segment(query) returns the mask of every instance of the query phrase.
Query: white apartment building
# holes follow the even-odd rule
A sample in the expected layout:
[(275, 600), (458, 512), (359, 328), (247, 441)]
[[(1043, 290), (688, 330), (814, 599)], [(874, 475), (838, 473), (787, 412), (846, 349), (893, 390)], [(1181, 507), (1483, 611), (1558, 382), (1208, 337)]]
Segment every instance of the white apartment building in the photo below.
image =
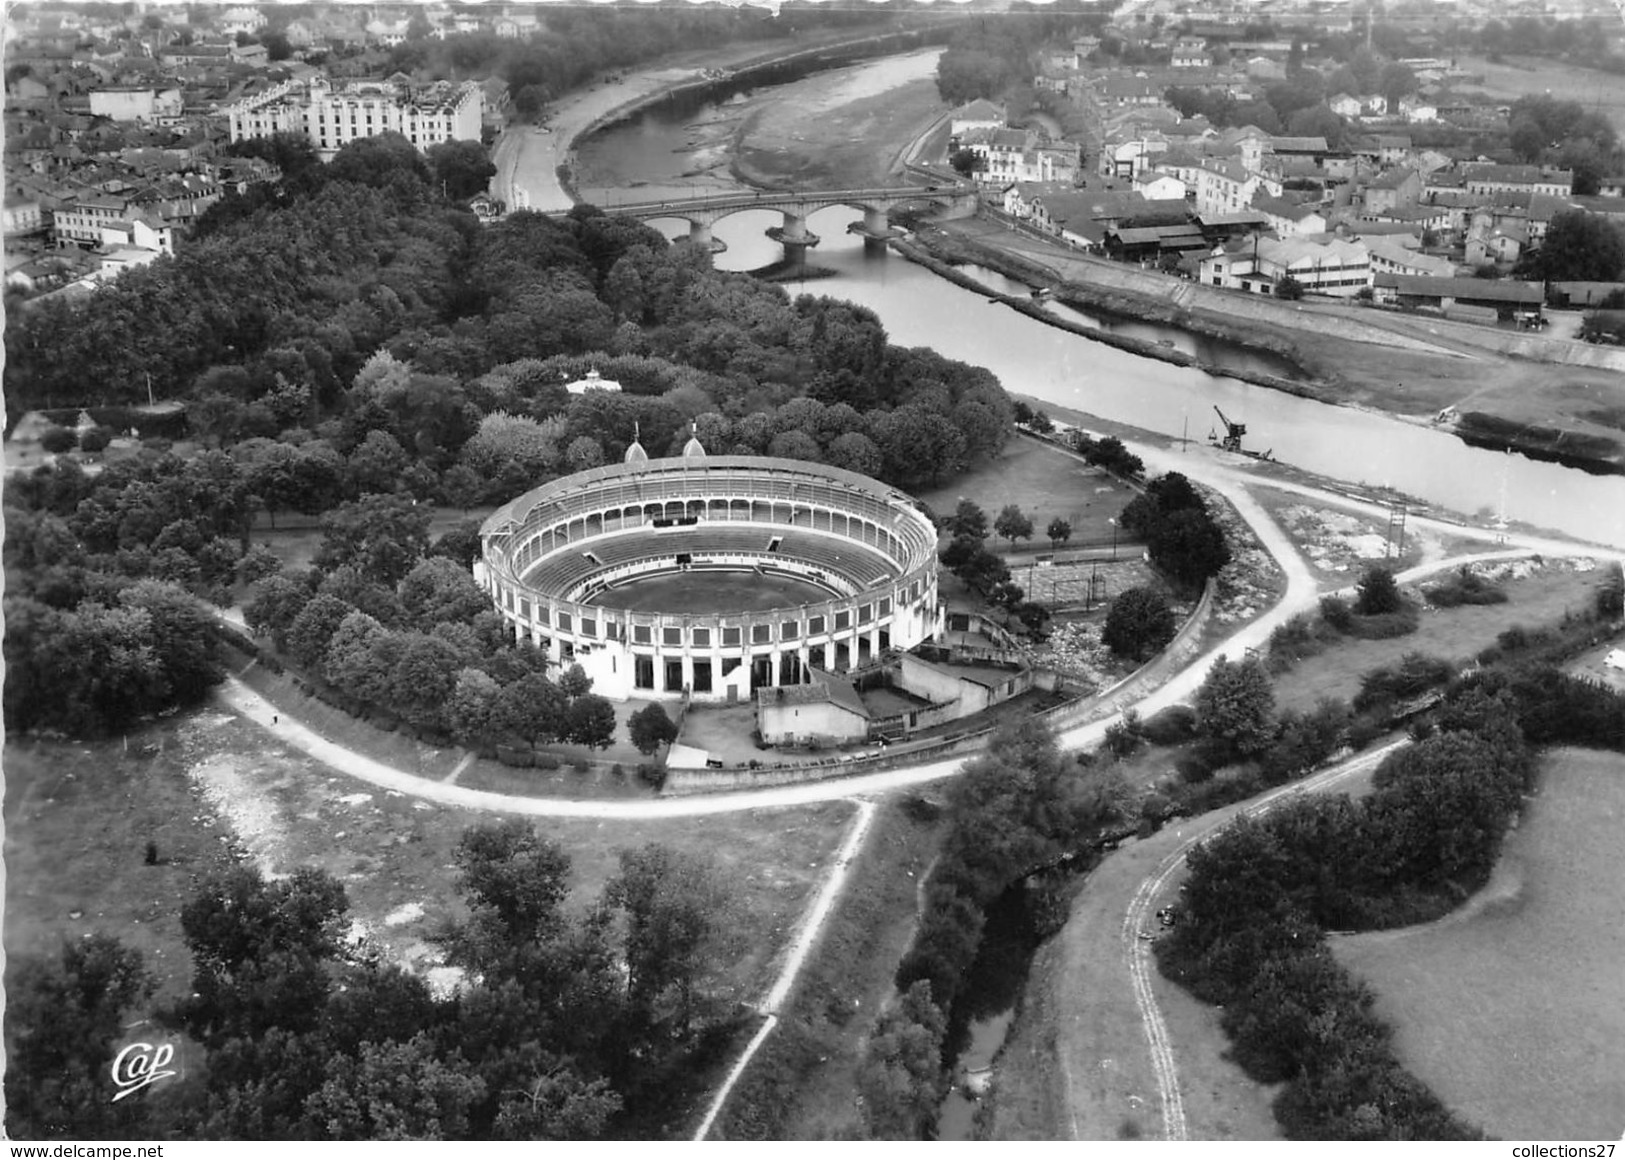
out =
[(350, 142), (392, 131), (399, 133), (421, 150), (452, 140), (480, 140), (484, 96), (481, 87), (471, 80), (455, 86), (446, 81), (416, 89), (389, 81), (358, 81), (336, 88), (322, 80), (304, 85), (290, 81), (229, 107), (231, 141), (272, 136), (280, 131), (305, 135), (325, 162)]

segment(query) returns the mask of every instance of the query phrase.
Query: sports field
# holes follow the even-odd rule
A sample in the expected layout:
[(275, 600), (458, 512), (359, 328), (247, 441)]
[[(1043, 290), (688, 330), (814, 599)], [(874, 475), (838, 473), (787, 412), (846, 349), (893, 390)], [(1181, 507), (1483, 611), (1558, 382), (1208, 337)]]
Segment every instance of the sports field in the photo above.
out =
[(780, 576), (766, 576), (751, 571), (729, 572), (705, 570), (662, 575), (632, 581), (594, 595), (588, 603), (608, 608), (645, 612), (655, 611), (698, 615), (746, 613), (825, 602), (835, 595), (813, 583)]
[(1506, 846), (1491, 883), (1457, 912), (1435, 923), (1411, 929), (1332, 939), (1337, 957), (1378, 994), (1377, 1011), (1395, 1026), (1398, 1058), (1456, 1112), (1494, 1137), (1510, 1139), (1619, 1139), (1625, 1131), (1625, 897), (1621, 893), (1616, 839), (1625, 817), (1625, 756), (1567, 748), (1546, 756), (1538, 794)]

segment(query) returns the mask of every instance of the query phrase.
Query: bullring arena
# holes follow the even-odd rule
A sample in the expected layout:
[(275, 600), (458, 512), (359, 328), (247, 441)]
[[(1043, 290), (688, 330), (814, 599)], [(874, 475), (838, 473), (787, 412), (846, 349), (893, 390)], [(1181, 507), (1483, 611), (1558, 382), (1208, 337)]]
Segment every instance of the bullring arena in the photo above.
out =
[(518, 638), (527, 637), (557, 665), (580, 664), (603, 697), (745, 702), (759, 688), (802, 684), (813, 670), (845, 672), (926, 640), (939, 629), (935, 527), (907, 495), (850, 471), (802, 461), (750, 456), (708, 456), (695, 438), (680, 457), (650, 460), (635, 441), (623, 463), (591, 469), (537, 487), (498, 509), (481, 527), (482, 558), (474, 564), (474, 575)]

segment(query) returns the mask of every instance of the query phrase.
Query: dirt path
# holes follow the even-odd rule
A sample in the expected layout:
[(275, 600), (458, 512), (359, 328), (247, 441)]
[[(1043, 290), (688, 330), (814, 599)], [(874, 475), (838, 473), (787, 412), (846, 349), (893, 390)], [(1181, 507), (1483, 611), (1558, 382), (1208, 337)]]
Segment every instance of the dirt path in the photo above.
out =
[(810, 908), (777, 980), (759, 1006), (766, 1018), (716, 1094), (706, 1115), (694, 1137), (695, 1142), (705, 1140), (733, 1088), (776, 1024), (778, 1017), (818, 937), (834, 911), (834, 906), (845, 886), (850, 866), (861, 850), (877, 809), (873, 801), (855, 801), (858, 811), (851, 829), (835, 857), (833, 868)]

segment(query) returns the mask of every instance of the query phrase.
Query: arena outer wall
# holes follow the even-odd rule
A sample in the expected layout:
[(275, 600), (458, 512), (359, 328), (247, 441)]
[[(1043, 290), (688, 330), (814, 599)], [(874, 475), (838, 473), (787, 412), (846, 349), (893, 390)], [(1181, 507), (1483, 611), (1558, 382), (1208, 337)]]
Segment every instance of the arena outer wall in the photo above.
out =
[[(594, 691), (612, 699), (692, 699), (715, 702), (747, 701), (756, 688), (802, 683), (813, 666), (841, 673), (868, 664), (887, 650), (911, 648), (939, 631), (935, 527), (908, 495), (848, 470), (795, 460), (740, 456), (706, 456), (702, 453), (592, 468), (538, 487), (502, 506), (483, 523), (474, 574), (518, 639), (530, 638), (559, 667), (578, 662), (594, 683)], [(655, 576), (709, 568), (779, 574), (829, 591), (828, 600), (754, 612), (626, 611), (591, 603), (605, 588)]]

